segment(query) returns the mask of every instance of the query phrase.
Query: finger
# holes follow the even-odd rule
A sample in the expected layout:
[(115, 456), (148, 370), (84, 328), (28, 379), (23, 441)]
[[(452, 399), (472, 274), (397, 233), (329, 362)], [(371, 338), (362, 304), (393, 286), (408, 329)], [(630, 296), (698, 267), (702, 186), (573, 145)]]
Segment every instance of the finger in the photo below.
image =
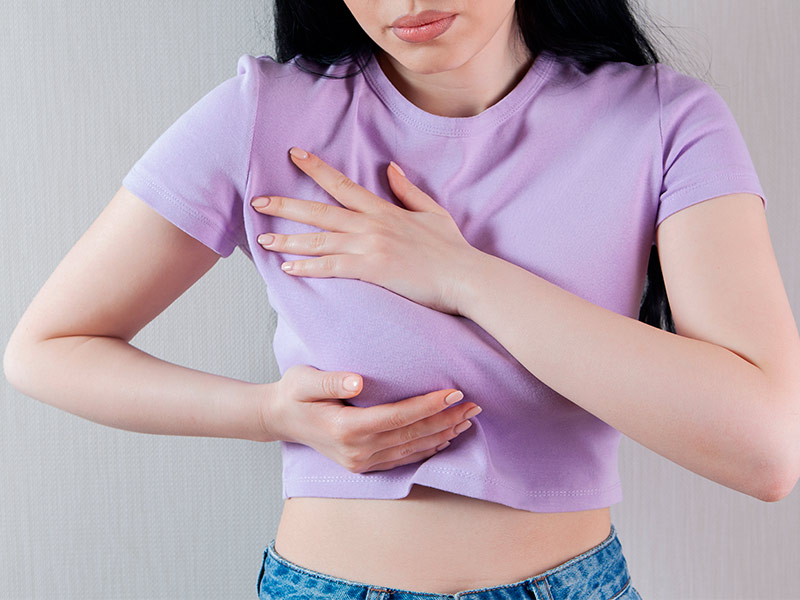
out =
[[(394, 206), (353, 181), (312, 153), (298, 149), (292, 148), (289, 153), (295, 165), (312, 178), (316, 183), (343, 205), (350, 209), (361, 212), (374, 212), (383, 208), (387, 205)], [(301, 158), (292, 151), (297, 150), (307, 153), (307, 158)]]
[(468, 420), (462, 420), (455, 425), (434, 433), (397, 446), (391, 447), (377, 452), (369, 459), (375, 463), (390, 462), (403, 459), (438, 447), (442, 444), (448, 442), (467, 430), (472, 426), (472, 422)]
[[(364, 433), (375, 433), (383, 431), (390, 431), (401, 428), (441, 412), (453, 404), (463, 399), (463, 392), (450, 388), (444, 390), (440, 390), (394, 402), (372, 406), (364, 409), (362, 413), (363, 422), (360, 424)], [(445, 401), (449, 396), (450, 404)]]
[(363, 472), (365, 473), (373, 471), (378, 471), (389, 470), (399, 466), (413, 463), (430, 457), (437, 453), (436, 449), (426, 451), (418, 453), (418, 454), (401, 459), (377, 464), (372, 467), (368, 470)]
[[(281, 381), (290, 381), (290, 387), (295, 391), (293, 395), (304, 401), (311, 401), (328, 398), (338, 399), (351, 397), (360, 393), (362, 388), (363, 380), (361, 376), (351, 372), (325, 371), (309, 365), (298, 363), (287, 369)], [(348, 385), (351, 379), (356, 385)]]
[[(265, 248), (270, 250), (303, 255), (324, 255), (338, 253), (342, 253), (347, 250), (351, 253), (363, 253), (363, 249), (358, 247), (359, 238), (345, 233), (324, 232), (318, 232), (286, 235), (273, 233), (262, 234), (258, 238), (258, 242)], [(271, 241), (263, 241), (268, 236), (272, 236)]]
[(281, 196), (262, 196), (253, 200), (268, 200), (267, 204), (253, 205), (256, 210), (263, 214), (283, 218), (316, 226), (327, 230), (345, 232), (357, 230), (364, 224), (359, 220), (359, 214), (345, 208), (322, 202)]
[(311, 259), (289, 261), (282, 263), (281, 268), (288, 274), (295, 276), (323, 278), (334, 277), (341, 278), (360, 279), (362, 264), (358, 262), (361, 255), (345, 254), (333, 254)]
[(378, 447), (392, 449), (409, 445), (416, 450), (424, 449), (425, 440), (431, 436), (448, 432), (480, 413), (482, 409), (474, 403), (470, 402), (462, 406), (452, 408), (404, 427), (378, 434), (376, 439)]
[[(431, 449), (413, 454), (400, 459), (392, 460), (375, 464), (368, 470), (362, 472), (379, 471), (388, 470), (400, 466), (424, 460), (445, 449), (441, 447)], [(449, 442), (445, 443), (449, 446)]]
[(450, 215), (447, 211), (432, 198), (409, 180), (405, 175), (392, 160), (387, 170), (387, 174), (390, 186), (392, 190), (405, 207), (407, 209), (414, 211), (432, 212)]

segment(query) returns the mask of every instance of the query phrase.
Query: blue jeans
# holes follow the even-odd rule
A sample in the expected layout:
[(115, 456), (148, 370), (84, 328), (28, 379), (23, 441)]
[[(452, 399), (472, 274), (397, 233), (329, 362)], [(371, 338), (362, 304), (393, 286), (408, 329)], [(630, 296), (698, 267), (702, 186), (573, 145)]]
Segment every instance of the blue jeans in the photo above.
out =
[(260, 600), (308, 600), (317, 599), (340, 600), (605, 600), (642, 600), (633, 586), (615, 529), (612, 524), (608, 538), (593, 548), (545, 572), (517, 582), (492, 587), (461, 591), (454, 594), (441, 594), (418, 592), (357, 582), (314, 571), (291, 562), (276, 553), (274, 538), (265, 549), (257, 585)]

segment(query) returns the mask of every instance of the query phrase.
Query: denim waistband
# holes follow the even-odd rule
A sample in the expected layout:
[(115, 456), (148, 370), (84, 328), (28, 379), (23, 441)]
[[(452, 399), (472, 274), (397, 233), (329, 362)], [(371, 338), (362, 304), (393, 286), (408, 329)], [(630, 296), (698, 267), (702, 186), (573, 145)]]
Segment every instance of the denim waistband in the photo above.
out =
[[(513, 583), (463, 591), (452, 594), (429, 593), (375, 585), (349, 580), (312, 570), (292, 562), (281, 556), (275, 551), (275, 538), (271, 541), (265, 550), (257, 585), (262, 598), (280, 598), (284, 600), (317, 599), (346, 600), (610, 600), (623, 596), (630, 585), (628, 569), (615, 528), (612, 523), (609, 536), (600, 544), (561, 564), (540, 574)], [(269, 590), (260, 590), (264, 577), (268, 583)]]

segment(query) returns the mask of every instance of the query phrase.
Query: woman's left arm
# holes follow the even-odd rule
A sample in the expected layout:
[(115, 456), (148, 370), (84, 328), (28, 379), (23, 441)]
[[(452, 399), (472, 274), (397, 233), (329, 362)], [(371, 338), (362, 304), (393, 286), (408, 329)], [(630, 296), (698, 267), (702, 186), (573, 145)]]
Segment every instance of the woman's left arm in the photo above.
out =
[(800, 473), (800, 340), (771, 244), (761, 199), (753, 194), (734, 194), (703, 201), (677, 212), (657, 228), (656, 242), (677, 336), (589, 302), (524, 269), (492, 255), (481, 253), (458, 298), (458, 312), (481, 326), (542, 382), (632, 439), (693, 472), (764, 501), (778, 501), (792, 490)]
[(387, 170), (390, 186), (406, 208), (388, 202), (353, 182), (314, 155), (293, 158), (295, 164), (344, 206), (274, 196), (270, 204), (254, 202), (255, 211), (314, 225), (328, 231), (276, 236), (264, 249), (319, 256), (291, 262), (290, 276), (352, 278), (375, 283), (428, 307), (468, 318), (480, 326), (544, 384), (647, 448), (708, 479), (766, 501), (778, 501), (790, 492), (800, 476), (800, 339), (770, 241), (765, 214), (760, 196), (744, 193), (716, 197), (689, 206), (664, 219), (655, 233), (659, 256), (677, 335), (596, 305), (516, 265), (469, 245), (447, 211), (393, 168)]

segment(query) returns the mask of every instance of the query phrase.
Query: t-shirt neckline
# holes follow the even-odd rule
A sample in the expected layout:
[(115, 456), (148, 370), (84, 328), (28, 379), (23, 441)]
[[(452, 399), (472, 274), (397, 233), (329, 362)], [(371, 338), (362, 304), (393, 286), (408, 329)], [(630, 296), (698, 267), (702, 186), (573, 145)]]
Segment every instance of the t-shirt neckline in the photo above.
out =
[(466, 137), (492, 128), (510, 117), (523, 106), (544, 82), (552, 66), (555, 57), (548, 51), (541, 51), (537, 56), (523, 77), (512, 90), (497, 102), (477, 115), (466, 117), (448, 117), (427, 112), (410, 101), (396, 88), (383, 71), (374, 52), (369, 58), (363, 70), (370, 86), (388, 108), (400, 118), (409, 124), (428, 133), (453, 137)]

